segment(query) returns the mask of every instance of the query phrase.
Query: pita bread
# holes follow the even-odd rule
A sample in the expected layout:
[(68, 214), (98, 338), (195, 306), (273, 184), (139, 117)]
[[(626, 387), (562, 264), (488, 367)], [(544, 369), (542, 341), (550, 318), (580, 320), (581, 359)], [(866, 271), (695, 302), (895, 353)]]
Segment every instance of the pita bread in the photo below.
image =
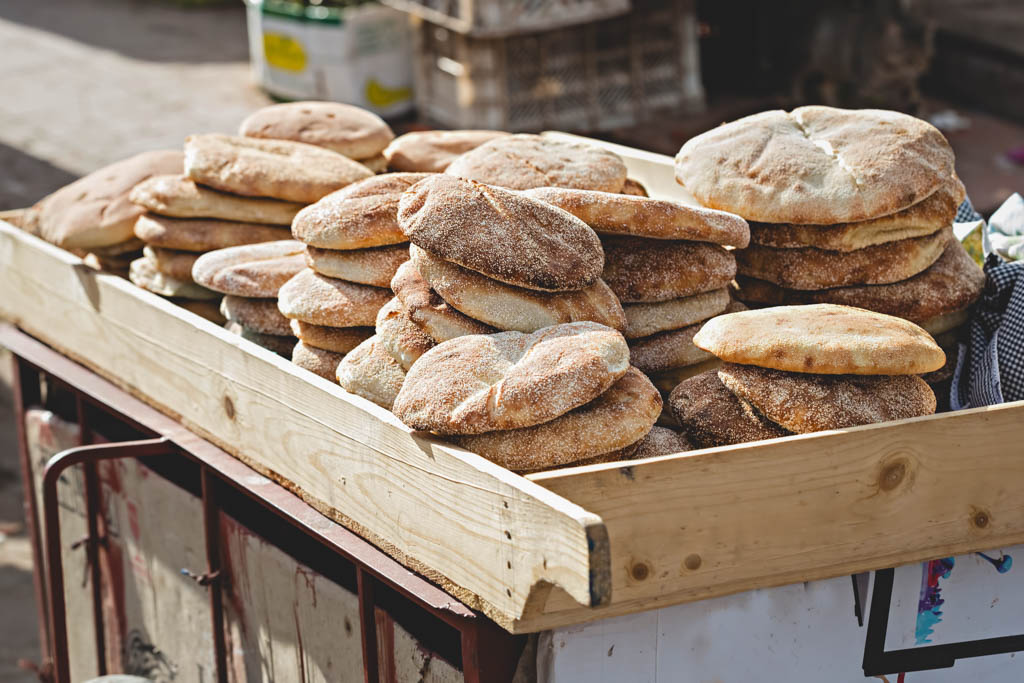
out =
[(822, 374), (889, 375), (920, 374), (937, 369), (945, 363), (944, 354), (928, 333), (906, 320), (851, 307), (828, 304), (775, 307), (722, 315), (709, 320), (692, 340), (694, 344), (725, 361), (787, 371)]
[(291, 336), (284, 336), (264, 334), (248, 328), (237, 322), (228, 320), (224, 325), (225, 329), (257, 345), (283, 356), (291, 358), (297, 340)]
[(727, 363), (718, 370), (718, 377), (731, 392), (753, 406), (771, 421), (794, 433), (806, 433), (909, 418), (935, 413), (936, 398), (926, 382), (916, 375), (886, 376), (828, 375), (795, 373)]
[(501, 330), (510, 330), (528, 333), (557, 324), (582, 321), (593, 321), (620, 330), (626, 325), (621, 305), (612, 290), (601, 280), (581, 290), (555, 293), (527, 289), (501, 283), (432, 255), (413, 244), (410, 249), (411, 261), (417, 272), (441, 298), (465, 315)]
[(732, 253), (717, 245), (698, 242), (657, 240), (629, 237), (606, 237), (602, 240), (605, 256), (605, 263), (602, 277), (623, 303), (657, 302), (683, 298), (729, 286), (736, 273), (736, 260)]
[(694, 450), (693, 444), (680, 432), (662, 426), (654, 426), (638, 444), (630, 459), (639, 459), (655, 457)]
[(574, 215), (601, 235), (625, 235), (652, 239), (700, 241), (742, 248), (749, 244), (750, 232), (746, 221), (734, 214), (663, 200), (613, 193), (550, 187), (544, 187), (523, 191), (523, 195), (555, 206)]
[(669, 393), (682, 382), (690, 378), (711, 370), (716, 370), (723, 364), (719, 359), (712, 357), (705, 361), (691, 365), (647, 374), (658, 389), (665, 394)]
[(624, 375), (629, 367), (629, 350), (622, 335), (613, 329), (594, 323), (582, 322), (551, 326), (530, 334), (515, 332), (460, 337), (437, 346), (423, 354), (409, 372), (393, 408), (395, 415), (411, 428), (446, 434), (474, 434), (527, 427), (551, 420), (596, 398)]
[(137, 286), (156, 294), (166, 297), (172, 297), (184, 299), (205, 300), (216, 299), (221, 295), (191, 281), (179, 280), (166, 275), (156, 270), (151, 261), (143, 257), (132, 261), (129, 268), (128, 279)]
[(343, 354), (310, 346), (299, 340), (293, 347), (291, 360), (296, 365), (330, 381), (337, 382), (336, 371), (345, 355)]
[(350, 352), (357, 346), (375, 334), (373, 327), (335, 327), (316, 325), (293, 319), (289, 321), (290, 325), (290, 332), (307, 346), (343, 354)]
[(242, 297), (261, 298), (273, 298), (278, 296), (279, 289), (299, 272), (305, 269), (304, 246), (293, 239), (252, 245), (231, 247), (203, 254), (196, 261), (192, 269), (192, 277), (198, 283), (215, 291)]
[(417, 325), (412, 320), (398, 299), (394, 298), (378, 312), (376, 322), (376, 333), (379, 341), (384, 348), (402, 367), (407, 372), (418, 359), (437, 344)]
[(626, 320), (624, 334), (627, 339), (636, 339), (671, 330), (683, 328), (708, 319), (725, 311), (730, 301), (729, 288), (723, 288), (687, 297), (652, 303), (627, 303), (622, 306)]
[(637, 369), (631, 368), (615, 384), (593, 401), (547, 422), (530, 427), (453, 437), (457, 444), (513, 471), (539, 470), (579, 462), (626, 447), (637, 442), (649, 432), (661, 413), (662, 403), (660, 395), (648, 379)]
[(356, 283), (388, 288), (399, 266), (409, 259), (409, 244), (400, 244), (373, 248), (346, 250), (330, 250), (307, 246), (306, 251), (306, 262), (310, 268), (323, 275)]
[(624, 162), (614, 153), (593, 145), (545, 138), (538, 135), (519, 134), (495, 138), (458, 157), (445, 169), (447, 174), (489, 185), (516, 190), (522, 190), (538, 187), (562, 187), (610, 192), (620, 192), (625, 184), (627, 171)]
[(356, 106), (336, 102), (314, 101), (299, 101), (266, 106), (254, 112), (244, 119), (239, 128), (239, 135), (254, 138), (289, 140), (324, 147), (352, 159), (367, 159), (379, 155), (395, 136), (387, 123), (376, 114)]
[(198, 253), (164, 249), (147, 245), (143, 249), (143, 254), (155, 270), (174, 279), (186, 282), (194, 281), (191, 274), (192, 267), (199, 256)]
[(927, 122), (896, 112), (877, 110), (847, 110), (808, 105), (788, 112), (777, 110), (752, 115), (708, 131), (684, 143), (675, 160), (675, 178), (704, 206), (736, 213), (748, 220), (768, 223), (833, 224), (867, 220), (895, 213), (920, 202), (937, 190), (953, 174), (953, 152), (942, 134)]
[(130, 201), (156, 214), (181, 218), (207, 218), (234, 221), (289, 226), (303, 204), (264, 198), (245, 197), (221, 192), (199, 185), (188, 177), (177, 174), (152, 177), (135, 186), (129, 195)]
[(791, 433), (769, 420), (738, 399), (721, 381), (716, 370), (710, 370), (687, 379), (679, 384), (671, 393), (668, 402), (671, 411), (682, 427), (685, 435), (698, 447), (705, 448), (736, 444), (782, 437)]
[(360, 396), (390, 410), (403, 384), (405, 374), (400, 365), (383, 347), (375, 336), (364, 341), (345, 357), (337, 368), (337, 381), (346, 391)]
[(276, 298), (254, 298), (226, 295), (220, 302), (220, 313), (228, 320), (237, 323), (250, 330), (262, 334), (291, 337), (295, 336), (292, 331), (289, 320), (282, 315), (278, 309)]
[(565, 212), (520, 194), (437, 173), (421, 181), (404, 194), (399, 204), (398, 225), (413, 244), (442, 258), (508, 284), (545, 291), (566, 291), (582, 289), (591, 285), (600, 277), (603, 260), (601, 244), (596, 235), (585, 223)]
[(236, 137), (220, 134), (189, 135), (185, 144), (185, 174), (195, 181), (221, 191), (247, 196), (270, 197), (291, 202), (312, 203), (340, 188), (373, 175), (372, 171), (345, 156), (317, 146), (282, 140), (266, 140), (247, 137)]
[(384, 151), (388, 169), (395, 171), (437, 173), (443, 172), (455, 158), (497, 137), (508, 136), (507, 132), (486, 130), (445, 130), (410, 132), (395, 138)]
[(350, 327), (373, 326), (378, 310), (392, 298), (392, 292), (386, 289), (357, 284), (323, 276), (305, 267), (281, 287), (278, 293), (278, 304), (281, 311), (286, 317), (317, 325), (333, 327)]
[(422, 329), (430, 337), (438, 343), (469, 334), (489, 334), (499, 331), (492, 327), (465, 315), (449, 305), (436, 293), (422, 277), (410, 261), (401, 265), (391, 283), (391, 287), (410, 319)]
[(138, 238), (149, 245), (162, 248), (196, 252), (203, 252), (249, 244), (292, 239), (288, 229), (268, 225), (204, 219), (181, 219), (164, 217), (153, 214), (145, 214), (140, 216), (135, 224), (135, 233)]
[(659, 333), (646, 337), (630, 340), (630, 362), (645, 373), (656, 373), (697, 364), (709, 360), (712, 355), (694, 345), (693, 338), (701, 327), (702, 322), (682, 328)]
[(626, 182), (621, 192), (622, 194), (643, 197), (647, 197), (650, 195), (643, 184), (636, 180), (631, 178), (627, 178)]

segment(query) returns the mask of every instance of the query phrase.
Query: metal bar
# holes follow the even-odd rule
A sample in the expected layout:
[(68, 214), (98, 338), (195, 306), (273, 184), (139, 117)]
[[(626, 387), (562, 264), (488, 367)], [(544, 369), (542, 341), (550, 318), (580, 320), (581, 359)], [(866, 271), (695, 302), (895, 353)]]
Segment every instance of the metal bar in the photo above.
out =
[[(205, 539), (207, 560), (207, 577), (221, 577), (219, 508), (216, 494), (217, 482), (206, 466), (201, 466), (201, 485)], [(213, 639), (217, 683), (228, 683), (228, 668), (223, 615), (223, 580), (213, 580), (207, 586), (209, 593), (211, 623)]]
[[(99, 528), (101, 514), (99, 478), (95, 462), (82, 462), (84, 485), (84, 499), (87, 530), (85, 549), (87, 556), (87, 567), (90, 574), (93, 614), (95, 644), (97, 655), (97, 674), (102, 676), (107, 674), (106, 648), (103, 611), (101, 574), (99, 558), (99, 546), (102, 538)], [(79, 442), (81, 446), (91, 445), (95, 442), (88, 415), (88, 407), (82, 396), (76, 392), (76, 407), (79, 429)]]
[(45, 519), (46, 545), (46, 556), (50, 602), (50, 638), (54, 668), (54, 682), (59, 683), (70, 683), (65, 605), (57, 488), (61, 474), (70, 467), (78, 464), (123, 458), (162, 455), (172, 452), (170, 443), (165, 437), (120, 443), (88, 445), (62, 451), (51, 458), (44, 471), (42, 499)]
[(357, 565), (357, 588), (359, 604), (361, 637), (365, 683), (380, 683), (375, 604), (374, 579), (364, 571), (363, 566)]

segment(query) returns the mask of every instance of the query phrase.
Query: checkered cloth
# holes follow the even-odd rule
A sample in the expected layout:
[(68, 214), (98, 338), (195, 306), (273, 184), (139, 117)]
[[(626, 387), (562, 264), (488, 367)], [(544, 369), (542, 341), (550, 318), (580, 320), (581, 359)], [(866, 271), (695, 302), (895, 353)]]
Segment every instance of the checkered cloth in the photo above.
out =
[(965, 198), (958, 208), (954, 222), (961, 223), (978, 221), (984, 218), (974, 208), (969, 198)]
[[(987, 278), (986, 287), (972, 312), (968, 344), (961, 343), (951, 388), (950, 405), (953, 410), (990, 405), (1024, 399), (1024, 261), (1004, 262), (999, 255), (992, 253), (987, 258), (984, 268)], [(957, 222), (981, 219), (966, 199), (957, 213)]]

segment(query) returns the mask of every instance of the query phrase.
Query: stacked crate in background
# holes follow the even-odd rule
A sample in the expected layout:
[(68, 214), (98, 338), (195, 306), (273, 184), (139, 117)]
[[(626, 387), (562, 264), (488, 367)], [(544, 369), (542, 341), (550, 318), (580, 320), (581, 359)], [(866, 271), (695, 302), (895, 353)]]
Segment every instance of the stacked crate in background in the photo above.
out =
[(700, 111), (704, 105), (697, 40), (695, 0), (572, 0), (564, 2), (497, 0), (384, 0), (385, 4), (410, 12), (415, 18), (416, 57), (415, 76), (416, 103), (421, 116), (445, 127), (535, 131), (550, 129), (599, 131), (635, 125), (662, 115)]

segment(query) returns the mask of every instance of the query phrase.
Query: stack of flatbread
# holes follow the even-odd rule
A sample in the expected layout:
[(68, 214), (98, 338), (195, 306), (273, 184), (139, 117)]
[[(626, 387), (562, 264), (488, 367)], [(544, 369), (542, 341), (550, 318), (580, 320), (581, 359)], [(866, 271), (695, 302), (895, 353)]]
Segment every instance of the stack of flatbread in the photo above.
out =
[(942, 134), (928, 123), (900, 113), (876, 110), (845, 110), (810, 105), (790, 112), (768, 111), (726, 124), (687, 141), (676, 157), (676, 177), (703, 205), (738, 213), (750, 222), (751, 246), (737, 253), (739, 299), (750, 305), (829, 303), (856, 306), (904, 318), (920, 325), (946, 345), (954, 343), (955, 330), (967, 320), (967, 307), (980, 296), (985, 277), (952, 235), (951, 225), (965, 190), (953, 170), (954, 154)]
[(855, 308), (830, 304), (773, 307), (718, 316), (704, 325), (694, 338), (694, 343), (725, 362), (717, 369), (684, 380), (669, 396), (670, 407), (689, 439), (703, 448), (928, 415), (935, 411), (937, 401), (930, 387), (919, 375), (937, 370), (945, 363), (944, 353), (925, 330), (903, 319)]
[(444, 172), (454, 159), (497, 137), (510, 135), (504, 131), (481, 130), (439, 130), (435, 131), (417, 131), (404, 134), (394, 139), (383, 152), (387, 167), (390, 171), (437, 173)]

